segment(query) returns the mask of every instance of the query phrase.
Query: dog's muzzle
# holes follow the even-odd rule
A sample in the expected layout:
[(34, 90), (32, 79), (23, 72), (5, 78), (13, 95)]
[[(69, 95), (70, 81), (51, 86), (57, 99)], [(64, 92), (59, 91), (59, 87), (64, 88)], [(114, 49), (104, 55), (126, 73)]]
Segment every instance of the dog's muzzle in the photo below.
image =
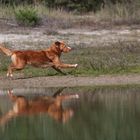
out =
[(71, 47), (67, 47), (69, 51), (73, 49)]

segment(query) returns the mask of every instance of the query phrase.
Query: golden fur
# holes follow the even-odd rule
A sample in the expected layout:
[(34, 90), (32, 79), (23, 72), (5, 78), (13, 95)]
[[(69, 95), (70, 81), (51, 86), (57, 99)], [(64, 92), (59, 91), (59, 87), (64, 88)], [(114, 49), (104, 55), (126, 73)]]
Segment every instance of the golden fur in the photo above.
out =
[(8, 76), (12, 77), (13, 76), (12, 73), (14, 70), (19, 70), (23, 69), (26, 65), (32, 65), (32, 66), (45, 68), (50, 66), (54, 68), (56, 70), (60, 72), (60, 68), (73, 68), (77, 67), (78, 64), (65, 64), (61, 62), (60, 57), (62, 52), (66, 53), (72, 50), (71, 49), (71, 48), (67, 46), (66, 45), (64, 42), (57, 41), (51, 45), (48, 49), (44, 50), (37, 50), (39, 51), (33, 50), (15, 50), (13, 51), (7, 48), (2, 44), (0, 44), (0, 50), (8, 56), (12, 57), (11, 58), (12, 63), (10, 65), (8, 69), (7, 76), (10, 77)]

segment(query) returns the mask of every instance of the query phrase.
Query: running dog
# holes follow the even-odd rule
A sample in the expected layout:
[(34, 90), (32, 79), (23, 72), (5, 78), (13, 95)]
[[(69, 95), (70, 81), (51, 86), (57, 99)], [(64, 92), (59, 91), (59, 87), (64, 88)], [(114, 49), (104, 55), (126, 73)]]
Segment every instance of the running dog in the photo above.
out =
[(56, 41), (48, 48), (44, 50), (11, 50), (5, 47), (4, 44), (0, 44), (0, 50), (6, 55), (11, 57), (11, 60), (12, 62), (8, 68), (7, 77), (13, 77), (13, 71), (15, 70), (19, 70), (24, 69), (26, 65), (31, 65), (36, 67), (40, 67), (44, 68), (51, 67), (58, 71), (62, 73), (63, 72), (59, 69), (62, 68), (75, 68), (79, 65), (77, 64), (65, 64), (61, 62), (60, 57), (63, 52), (66, 53), (72, 50), (71, 49), (71, 48), (67, 46), (64, 42), (60, 41)]

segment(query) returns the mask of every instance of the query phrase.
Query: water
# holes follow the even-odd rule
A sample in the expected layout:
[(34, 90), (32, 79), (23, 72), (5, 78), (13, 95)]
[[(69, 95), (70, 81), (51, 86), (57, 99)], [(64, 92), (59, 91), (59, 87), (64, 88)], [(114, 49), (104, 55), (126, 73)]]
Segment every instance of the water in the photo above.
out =
[(11, 90), (8, 96), (7, 90), (0, 91), (0, 140), (62, 140), (140, 140), (140, 86), (134, 87), (92, 87), (60, 88), (62, 89), (56, 88), (32, 89), (13, 89), (13, 94)]

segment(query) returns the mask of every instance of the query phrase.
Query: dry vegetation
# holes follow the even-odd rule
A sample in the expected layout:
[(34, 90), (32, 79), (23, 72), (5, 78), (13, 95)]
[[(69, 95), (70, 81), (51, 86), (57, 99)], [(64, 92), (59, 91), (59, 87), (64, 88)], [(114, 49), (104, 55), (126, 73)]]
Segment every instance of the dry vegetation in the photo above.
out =
[(82, 27), (87, 27), (95, 25), (94, 26), (98, 25), (99, 26), (107, 27), (111, 25), (124, 25), (139, 24), (140, 22), (140, 4), (139, 0), (135, 0), (134, 2), (130, 3), (122, 3), (110, 4), (106, 4), (105, 7), (95, 12), (89, 11), (91, 12), (85, 13), (77, 14), (73, 11), (69, 12), (59, 8), (55, 9), (51, 9), (42, 4), (36, 5), (20, 5), (12, 7), (13, 6), (7, 5), (1, 5), (0, 8), (0, 19), (11, 20), (11, 22), (16, 23), (20, 23), (16, 21), (16, 13), (19, 11), (23, 10), (27, 11), (26, 15), (20, 15), (25, 17), (22, 18), (29, 16), (29, 19), (31, 15), (29, 14), (28, 9), (35, 11), (36, 11), (36, 17), (40, 19), (40, 23), (39, 26), (43, 25), (44, 26), (50, 28), (72, 28), (77, 27), (75, 28)]

